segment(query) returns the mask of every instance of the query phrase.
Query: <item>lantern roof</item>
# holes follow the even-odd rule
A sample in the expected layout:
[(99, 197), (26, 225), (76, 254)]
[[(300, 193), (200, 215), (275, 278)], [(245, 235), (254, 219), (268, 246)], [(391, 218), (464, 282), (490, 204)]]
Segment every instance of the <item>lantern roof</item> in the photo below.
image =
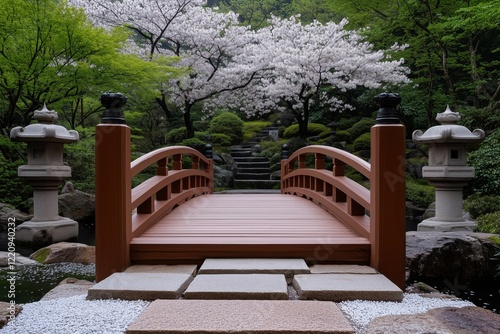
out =
[(460, 114), (457, 112), (452, 112), (448, 105), (447, 108), (444, 112), (437, 115), (436, 119), (441, 125), (431, 127), (424, 133), (423, 131), (419, 130), (414, 131), (412, 137), (414, 142), (423, 143), (475, 143), (480, 142), (484, 139), (485, 135), (484, 131), (480, 129), (476, 129), (471, 132), (466, 126), (457, 125), (461, 118)]
[(47, 142), (68, 143), (72, 143), (79, 140), (79, 135), (77, 131), (73, 130), (68, 130), (62, 126), (54, 124), (58, 118), (57, 112), (47, 109), (45, 103), (42, 110), (36, 110), (33, 117), (38, 121), (38, 123), (34, 123), (24, 127), (16, 127), (11, 130), (10, 135), (11, 140), (21, 142)]

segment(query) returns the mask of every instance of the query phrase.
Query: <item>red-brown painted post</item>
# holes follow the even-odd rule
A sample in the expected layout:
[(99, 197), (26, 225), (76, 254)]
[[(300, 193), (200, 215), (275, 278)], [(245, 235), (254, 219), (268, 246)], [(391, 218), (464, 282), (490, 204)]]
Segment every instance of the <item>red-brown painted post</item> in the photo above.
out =
[(124, 271), (130, 264), (130, 257), (129, 246), (131, 239), (131, 182), (130, 159), (130, 128), (124, 124), (123, 116), (120, 109), (126, 102), (126, 98), (122, 94), (106, 93), (101, 98), (102, 104), (107, 108), (103, 116), (103, 124), (99, 124), (96, 128), (95, 159), (95, 199), (96, 269), (96, 281), (99, 282), (114, 273)]
[(382, 93), (374, 99), (380, 107), (376, 125), (371, 128), (371, 199), (370, 218), (371, 266), (383, 274), (400, 288), (404, 290), (405, 282), (405, 204), (406, 200), (405, 185), (405, 127), (401, 124), (395, 109), (402, 99), (397, 94), (389, 93)]

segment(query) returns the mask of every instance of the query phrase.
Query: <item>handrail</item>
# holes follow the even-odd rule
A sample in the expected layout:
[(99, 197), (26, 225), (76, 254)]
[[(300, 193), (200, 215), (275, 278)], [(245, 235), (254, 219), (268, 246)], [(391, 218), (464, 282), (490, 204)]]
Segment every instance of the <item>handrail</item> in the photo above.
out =
[[(185, 146), (173, 146), (158, 149), (142, 156), (130, 163), (130, 180), (149, 166), (157, 164), (157, 175), (151, 177), (132, 189), (130, 210), (132, 215), (132, 237), (138, 236), (156, 223), (158, 219), (167, 214), (178, 205), (196, 196), (213, 192), (213, 160), (207, 158), (195, 149)], [(192, 160), (192, 168), (183, 170), (182, 162), (182, 156), (189, 156)], [(172, 160), (172, 170), (169, 170), (168, 165), (170, 156)]]
[[(305, 197), (312, 200), (337, 217), (362, 236), (366, 238), (370, 237), (370, 217), (365, 213), (370, 211), (370, 194), (369, 190), (344, 175), (344, 165), (350, 166), (370, 180), (371, 174), (371, 168), (370, 164), (358, 157), (345, 151), (332, 147), (317, 145), (310, 145), (295, 151), (288, 159), (282, 161), (281, 176), (281, 193), (286, 194), (291, 194)], [(315, 168), (306, 168), (306, 155), (315, 155)], [(333, 163), (332, 171), (325, 169), (325, 160), (327, 156), (332, 158)]]

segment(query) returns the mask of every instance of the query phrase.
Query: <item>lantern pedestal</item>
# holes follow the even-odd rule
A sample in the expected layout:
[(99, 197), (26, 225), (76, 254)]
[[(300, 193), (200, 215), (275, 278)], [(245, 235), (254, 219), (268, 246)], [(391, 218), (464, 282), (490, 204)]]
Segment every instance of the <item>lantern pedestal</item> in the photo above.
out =
[(442, 124), (432, 127), (424, 133), (418, 130), (413, 133), (414, 142), (429, 145), (429, 166), (424, 167), (422, 171), (423, 178), (429, 180), (431, 185), (435, 187), (435, 193), (436, 213), (435, 217), (423, 221), (417, 226), (417, 231), (437, 231), (441, 232), (462, 231), (470, 231), (474, 229), (476, 224), (463, 218), (463, 188), (474, 176), (474, 168), (467, 165), (467, 144), (481, 142), (486, 134), (481, 130), (477, 129), (472, 132), (463, 126), (457, 124), (460, 119), (459, 113), (453, 112), (448, 107), (445, 112), (438, 114), (436, 120)]
[(65, 143), (73, 143), (79, 140), (79, 134), (73, 130), (68, 130), (61, 126), (54, 124), (57, 120), (57, 112), (48, 110), (45, 106), (42, 110), (35, 111), (34, 118), (39, 122), (23, 127), (12, 128), (10, 135), (12, 141), (26, 142), (28, 147), (28, 164), (18, 167), (18, 176), (33, 189), (34, 218), (16, 227), (16, 241), (37, 246), (45, 246), (56, 242), (77, 240), (79, 229), (76, 221), (58, 215), (58, 186), (66, 179), (71, 178), (71, 168), (63, 162), (63, 148)]

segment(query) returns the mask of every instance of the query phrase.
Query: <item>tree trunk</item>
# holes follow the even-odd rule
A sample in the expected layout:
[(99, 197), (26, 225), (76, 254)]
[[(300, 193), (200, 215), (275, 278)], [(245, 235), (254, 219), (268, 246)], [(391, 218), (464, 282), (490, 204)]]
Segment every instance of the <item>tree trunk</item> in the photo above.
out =
[(155, 98), (155, 100), (164, 112), (168, 120), (171, 120), (173, 117), (173, 115), (171, 111), (168, 107), (166, 103), (165, 93), (164, 95), (164, 93), (160, 94), (162, 95), (161, 98)]
[(183, 118), (184, 116), (184, 121), (186, 129), (187, 137), (188, 138), (193, 138), (194, 136), (194, 128), (192, 118), (191, 120), (190, 110), (192, 106), (193, 105), (187, 104), (185, 108)]

